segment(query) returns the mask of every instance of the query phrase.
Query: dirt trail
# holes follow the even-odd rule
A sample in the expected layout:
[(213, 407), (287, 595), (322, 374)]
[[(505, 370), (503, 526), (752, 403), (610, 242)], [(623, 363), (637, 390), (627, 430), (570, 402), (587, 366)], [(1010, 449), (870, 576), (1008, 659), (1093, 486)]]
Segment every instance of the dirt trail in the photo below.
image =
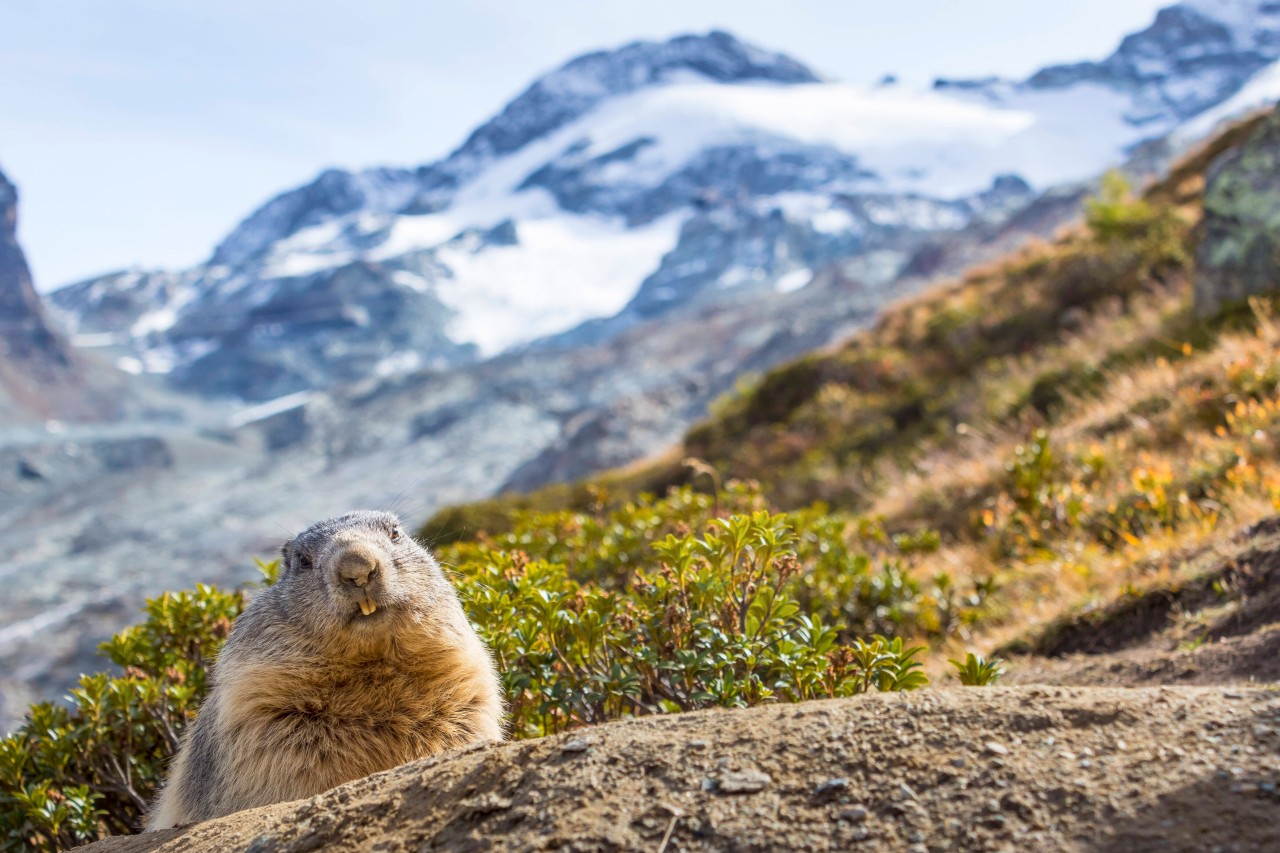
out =
[(1280, 843), (1280, 690), (1273, 688), (1143, 688), (997, 687), (939, 689), (792, 705), (631, 720), (536, 741), (516, 742), (418, 762), (350, 784), (310, 800), (268, 807), (180, 830), (104, 841), (85, 849), (107, 853), (150, 851), (473, 850), (663, 850), (716, 850), (1115, 850), (1266, 850)]

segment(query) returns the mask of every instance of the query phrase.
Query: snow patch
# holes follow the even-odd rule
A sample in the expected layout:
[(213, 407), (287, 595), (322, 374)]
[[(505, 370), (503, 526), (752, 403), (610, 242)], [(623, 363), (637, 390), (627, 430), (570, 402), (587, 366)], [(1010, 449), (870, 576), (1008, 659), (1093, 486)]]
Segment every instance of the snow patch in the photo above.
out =
[(430, 288), (430, 282), (424, 277), (415, 273), (401, 270), (393, 272), (391, 277), (393, 282), (399, 285), (421, 293), (429, 292)]
[(1272, 106), (1280, 99), (1280, 61), (1276, 61), (1257, 72), (1242, 89), (1226, 101), (1201, 113), (1178, 129), (1174, 136), (1175, 142), (1186, 143), (1205, 137), (1221, 124), (1255, 109)]
[(750, 281), (757, 281), (765, 276), (763, 271), (757, 268), (751, 268), (735, 265), (726, 270), (717, 280), (717, 287), (721, 289), (727, 289), (739, 286)]
[(381, 378), (407, 374), (417, 370), (423, 365), (423, 359), (420, 353), (409, 351), (396, 353), (381, 360), (374, 367), (374, 374)]
[(789, 293), (800, 289), (811, 283), (814, 277), (812, 270), (805, 268), (800, 268), (788, 272), (779, 277), (775, 282), (775, 290), (779, 293)]
[(162, 307), (143, 314), (133, 325), (130, 329), (130, 334), (135, 337), (144, 337), (150, 334), (162, 332), (172, 327), (179, 318), (177, 307), (171, 303)]
[(814, 214), (809, 220), (812, 227), (820, 233), (831, 235), (854, 231), (856, 227), (856, 222), (848, 211), (833, 208)]
[(306, 276), (347, 264), (356, 259), (356, 254), (346, 249), (341, 251), (273, 253), (261, 272), (262, 277), (277, 278), (290, 278)]
[(228, 428), (235, 429), (305, 405), (315, 396), (314, 392), (308, 391), (301, 391), (243, 408), (232, 414), (227, 420)]
[(127, 343), (130, 339), (128, 334), (103, 332), (101, 333), (80, 333), (72, 335), (70, 339), (72, 346), (79, 348), (91, 348), (120, 345)]
[(676, 214), (639, 228), (629, 229), (621, 222), (598, 217), (561, 215), (520, 222), (520, 244), (513, 246), (494, 246), (477, 255), (446, 246), (437, 251), (437, 257), (452, 273), (435, 284), (438, 298), (457, 313), (448, 329), (451, 339), (476, 343), (484, 356), (491, 355), (517, 344), (569, 329), (588, 319), (610, 316), (620, 311), (634, 295), (643, 279), (657, 268), (663, 255), (674, 245), (683, 216)]

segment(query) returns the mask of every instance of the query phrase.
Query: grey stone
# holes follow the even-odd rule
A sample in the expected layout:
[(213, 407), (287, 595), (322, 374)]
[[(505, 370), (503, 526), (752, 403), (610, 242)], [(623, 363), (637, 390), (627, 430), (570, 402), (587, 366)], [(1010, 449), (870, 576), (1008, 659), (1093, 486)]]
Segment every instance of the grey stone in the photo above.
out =
[(1203, 231), (1196, 255), (1195, 304), (1199, 314), (1207, 314), (1252, 295), (1274, 291), (1280, 281), (1280, 115), (1272, 111), (1242, 145), (1224, 152), (1209, 167), (1206, 178)]

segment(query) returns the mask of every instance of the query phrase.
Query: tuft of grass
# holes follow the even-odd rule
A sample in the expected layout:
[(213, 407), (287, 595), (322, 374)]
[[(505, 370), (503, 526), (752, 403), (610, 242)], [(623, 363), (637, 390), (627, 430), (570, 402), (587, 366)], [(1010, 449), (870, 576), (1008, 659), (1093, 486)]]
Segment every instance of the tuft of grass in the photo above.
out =
[(963, 662), (953, 659), (948, 662), (954, 667), (961, 684), (965, 686), (988, 686), (1004, 675), (1004, 661), (998, 658), (987, 659), (969, 652)]

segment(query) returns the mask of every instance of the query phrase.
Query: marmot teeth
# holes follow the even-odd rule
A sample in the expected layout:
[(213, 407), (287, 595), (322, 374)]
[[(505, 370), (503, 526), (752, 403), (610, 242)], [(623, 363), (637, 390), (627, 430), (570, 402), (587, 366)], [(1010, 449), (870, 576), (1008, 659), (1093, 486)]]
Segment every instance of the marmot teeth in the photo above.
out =
[(365, 616), (369, 616), (375, 612), (378, 606), (368, 597), (363, 597), (360, 602), (360, 609)]

